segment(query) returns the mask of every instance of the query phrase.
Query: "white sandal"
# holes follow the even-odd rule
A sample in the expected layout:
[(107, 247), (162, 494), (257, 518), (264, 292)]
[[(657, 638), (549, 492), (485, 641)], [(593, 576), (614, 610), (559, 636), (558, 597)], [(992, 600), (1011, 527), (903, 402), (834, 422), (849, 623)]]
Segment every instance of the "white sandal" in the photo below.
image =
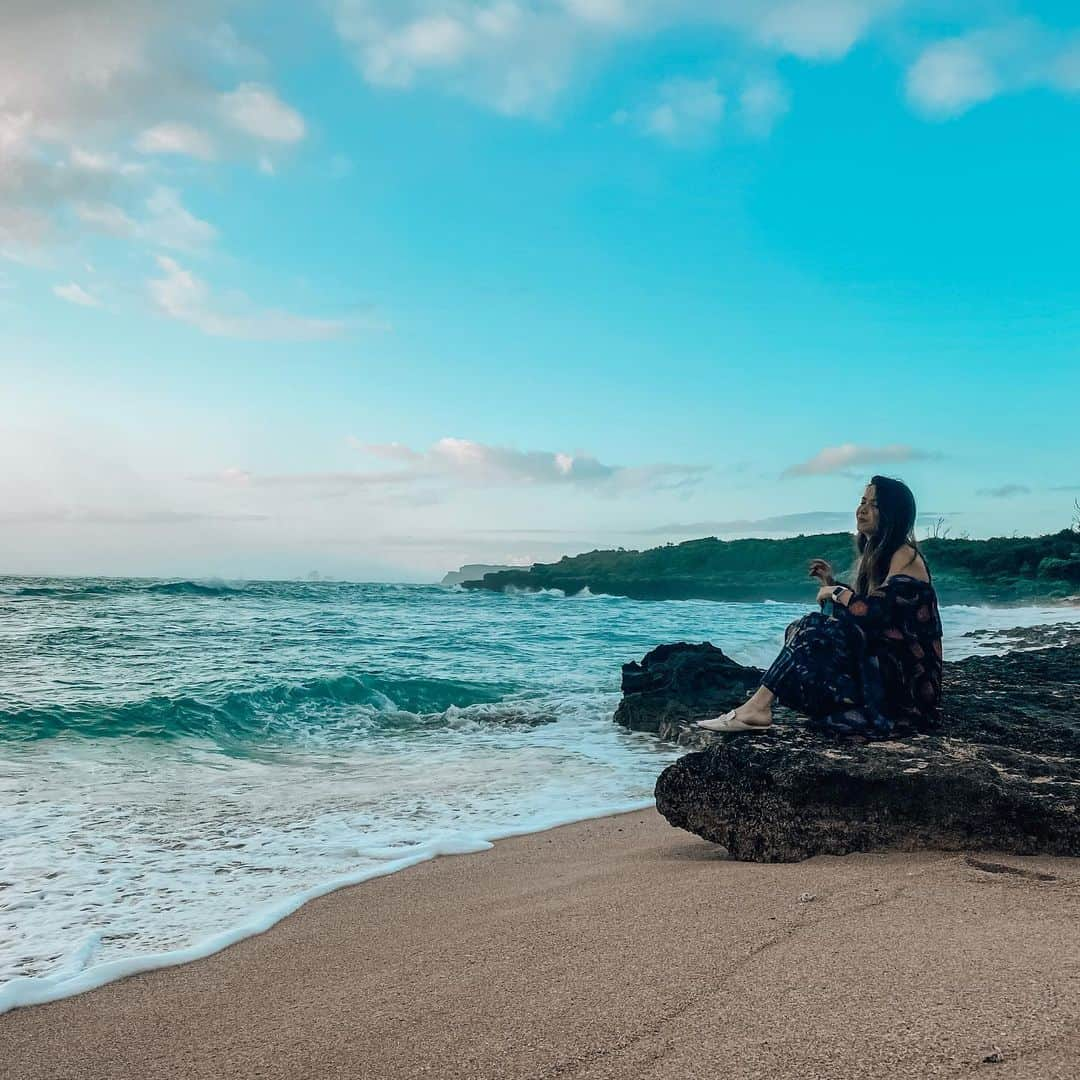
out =
[(705, 730), (723, 733), (748, 732), (754, 732), (767, 730), (772, 727), (772, 723), (766, 725), (748, 724), (736, 717), (734, 708), (717, 718), (713, 718), (696, 722), (696, 726)]

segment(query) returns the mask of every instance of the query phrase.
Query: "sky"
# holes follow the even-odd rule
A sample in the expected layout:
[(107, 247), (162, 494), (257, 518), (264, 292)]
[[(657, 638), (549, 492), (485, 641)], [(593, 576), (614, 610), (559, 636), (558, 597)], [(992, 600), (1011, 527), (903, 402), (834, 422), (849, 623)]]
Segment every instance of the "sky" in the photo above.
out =
[(1068, 527), (1080, 489), (1080, 138), (1080, 10), (1074, 3), (991, 0), (329, 0), (302, 4), (216, 0), (0, 0), (0, 573), (292, 578), (312, 572), (358, 580), (432, 581), (466, 561), (524, 565), (596, 548), (644, 548), (700, 536), (782, 535), (848, 529), (864, 483), (873, 472), (903, 477), (917, 494), (921, 535), (1032, 535)]

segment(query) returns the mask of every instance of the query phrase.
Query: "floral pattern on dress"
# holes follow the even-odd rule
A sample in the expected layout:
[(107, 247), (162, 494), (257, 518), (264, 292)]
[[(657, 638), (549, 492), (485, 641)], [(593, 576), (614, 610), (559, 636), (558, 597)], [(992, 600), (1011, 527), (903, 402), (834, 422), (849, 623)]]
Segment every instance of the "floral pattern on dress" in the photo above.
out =
[(855, 735), (870, 738), (929, 731), (941, 725), (942, 628), (936, 594), (931, 583), (906, 575), (895, 575), (867, 595), (855, 594), (847, 607), (836, 605), (834, 615), (813, 612), (791, 624), (786, 630), (784, 647), (761, 681), (783, 705), (808, 715), (810, 725), (837, 736)]

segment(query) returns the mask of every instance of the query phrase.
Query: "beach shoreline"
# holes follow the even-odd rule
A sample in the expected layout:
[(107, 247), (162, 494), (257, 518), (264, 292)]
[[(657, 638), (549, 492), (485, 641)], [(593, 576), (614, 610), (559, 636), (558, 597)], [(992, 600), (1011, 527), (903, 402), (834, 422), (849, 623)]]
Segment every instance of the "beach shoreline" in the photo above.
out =
[(490, 851), (433, 860), (314, 899), (269, 930), (191, 964), (143, 973), (75, 997), (0, 1015), (0, 1076), (5, 1080), (185, 1077), (600, 1077), (951, 1076), (965, 1074), (993, 1059), (998, 1076), (1051, 1078), (1076, 1075), (1080, 1059), (1080, 859), (927, 852), (862, 854), (769, 865), (730, 862), (720, 848), (671, 827), (650, 808), (498, 841)]

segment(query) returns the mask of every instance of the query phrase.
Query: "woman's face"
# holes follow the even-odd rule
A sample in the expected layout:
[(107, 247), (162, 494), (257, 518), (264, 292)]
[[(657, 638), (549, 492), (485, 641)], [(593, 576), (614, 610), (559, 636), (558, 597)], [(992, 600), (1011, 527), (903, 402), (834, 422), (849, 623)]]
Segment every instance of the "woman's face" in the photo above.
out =
[(871, 537), (878, 529), (879, 517), (876, 499), (875, 485), (870, 484), (866, 487), (856, 513), (857, 532)]

